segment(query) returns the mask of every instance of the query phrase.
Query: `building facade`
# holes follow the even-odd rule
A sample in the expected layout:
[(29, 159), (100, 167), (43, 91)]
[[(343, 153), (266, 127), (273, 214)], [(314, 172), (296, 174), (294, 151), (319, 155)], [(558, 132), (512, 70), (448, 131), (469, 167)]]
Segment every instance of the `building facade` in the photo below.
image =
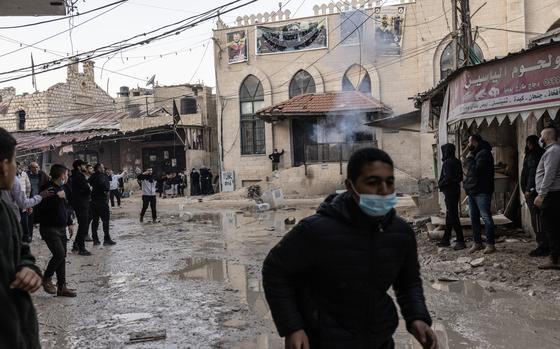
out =
[[(292, 19), (289, 11), (278, 11), (239, 17), (236, 24), (229, 27), (220, 22), (214, 33), (214, 46), (222, 170), (234, 172), (236, 188), (266, 179), (272, 173), (267, 155), (275, 149), (285, 149), (280, 168), (288, 169), (299, 165), (294, 151), (298, 136), (293, 131), (293, 119), (267, 122), (254, 116), (259, 109), (280, 104), (300, 94), (312, 93), (317, 94), (350, 90), (359, 91), (372, 96), (391, 109), (395, 116), (415, 111), (411, 96), (430, 88), (452, 71), (451, 24), (450, 3), (437, 0), (410, 1), (386, 1), (390, 6), (376, 7), (373, 1), (353, 1), (314, 5), (314, 16)], [(477, 54), (482, 60), (492, 58), (525, 48), (532, 37), (546, 32), (558, 23), (560, 8), (557, 1), (499, 0), (494, 1), (472, 0), (470, 5), (473, 12), (481, 7), (472, 18)], [(375, 128), (375, 140), (380, 147), (389, 150), (402, 177), (417, 179), (434, 176), (434, 164), (431, 157), (435, 140), (433, 131), (419, 124), (416, 138), (425, 145), (421, 147), (406, 141), (397, 131), (383, 132)], [(328, 177), (336, 177), (336, 182), (341, 183), (338, 170), (330, 171), (331, 164), (326, 162), (321, 165)], [(419, 167), (418, 160), (425, 156), (431, 159)], [(313, 170), (304, 172), (318, 176), (319, 172)]]

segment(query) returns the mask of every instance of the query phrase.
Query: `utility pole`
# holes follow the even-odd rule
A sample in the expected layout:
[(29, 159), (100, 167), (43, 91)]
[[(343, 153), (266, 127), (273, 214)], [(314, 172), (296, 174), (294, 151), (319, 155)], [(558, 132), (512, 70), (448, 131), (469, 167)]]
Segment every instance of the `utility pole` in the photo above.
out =
[(452, 34), (453, 62), (453, 70), (457, 70), (459, 67), (459, 46), (458, 41), (459, 37), (458, 24), (458, 7), (457, 0), (451, 0), (452, 10), (452, 31), (451, 36)]
[[(469, 54), (473, 51), (473, 43), (470, 8), (470, 0), (451, 0), (452, 4), (452, 13), (453, 33), (452, 35), (454, 39), (454, 68), (457, 69), (465, 65), (470, 65), (473, 63)], [(459, 62), (462, 56), (463, 62)], [(460, 16), (460, 26), (459, 23), (459, 14)]]
[(462, 28), (463, 42), (463, 48), (465, 56), (465, 65), (470, 66), (472, 63), (470, 54), (473, 50), (473, 42), (471, 21), (470, 6), (470, 0), (461, 0), (461, 11), (462, 25), (461, 30)]

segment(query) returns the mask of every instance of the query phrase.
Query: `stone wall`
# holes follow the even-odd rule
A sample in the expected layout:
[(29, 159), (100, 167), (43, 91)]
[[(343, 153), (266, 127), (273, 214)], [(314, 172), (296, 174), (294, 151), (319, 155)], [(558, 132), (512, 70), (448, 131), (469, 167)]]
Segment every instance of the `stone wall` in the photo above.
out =
[[(221, 145), (224, 150), (223, 168), (236, 171), (236, 184), (239, 188), (243, 180), (256, 180), (264, 178), (272, 172), (267, 156), (242, 156), (240, 149), (240, 118), (239, 89), (244, 79), (251, 74), (259, 78), (263, 86), (266, 106), (288, 100), (289, 81), (298, 70), (305, 69), (314, 77), (318, 93), (340, 90), (343, 74), (353, 64), (361, 64), (369, 73), (372, 83), (372, 95), (391, 107), (396, 115), (412, 111), (414, 107), (409, 98), (434, 86), (440, 79), (440, 56), (450, 41), (450, 3), (437, 0), (423, 0), (406, 6), (402, 55), (398, 57), (386, 57), (376, 56), (374, 48), (369, 43), (372, 38), (366, 35), (362, 46), (346, 47), (338, 44), (341, 39), (340, 29), (340, 14), (328, 4), (317, 4), (316, 12), (319, 17), (328, 19), (329, 50), (313, 50), (260, 56), (255, 54), (255, 22), (283, 23), (277, 13), (273, 19), (270, 12), (266, 21), (265, 14), (250, 15), (238, 18), (236, 27), (220, 26), (214, 33), (214, 52), (217, 81), (218, 113), (222, 118), (223, 140)], [(560, 7), (556, 6), (557, 0), (530, 1), (524, 0), (471, 0), (470, 6), (473, 11), (484, 5), (472, 20), (474, 26), (528, 31), (545, 32), (560, 16)], [(476, 43), (481, 47), (486, 60), (524, 48), (532, 34), (515, 33), (506, 31), (479, 28)], [(282, 166), (291, 166), (291, 144), (289, 122), (275, 124), (275, 133), (273, 138), (271, 124), (266, 124), (266, 153), (270, 153), (274, 147), (287, 149)], [(246, 30), (249, 50), (248, 62), (229, 64), (227, 59), (226, 34), (236, 30)], [(423, 139), (424, 148), (420, 153), (426, 158), (431, 152), (432, 135), (424, 135), (417, 140)], [(412, 171), (425, 175), (433, 174), (433, 161), (425, 160), (429, 165)], [(371, 21), (365, 25), (365, 33), (374, 33)], [(366, 13), (371, 14), (370, 3), (363, 0)], [(400, 158), (395, 154), (395, 161), (403, 163), (410, 160)], [(398, 143), (390, 146), (395, 149), (399, 148)], [(395, 136), (396, 143), (401, 141)], [(283, 13), (284, 18), (290, 14)]]

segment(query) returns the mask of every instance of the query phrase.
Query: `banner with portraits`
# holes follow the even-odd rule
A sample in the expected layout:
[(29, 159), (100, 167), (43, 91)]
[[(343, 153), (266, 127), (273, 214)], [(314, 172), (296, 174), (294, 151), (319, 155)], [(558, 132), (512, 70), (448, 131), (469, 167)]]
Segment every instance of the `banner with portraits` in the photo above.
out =
[(231, 64), (245, 62), (248, 60), (247, 35), (246, 29), (227, 33), (227, 41), (228, 59), (228, 63)]
[(304, 50), (323, 49), (328, 48), (328, 37), (327, 18), (318, 19), (300, 20), (277, 26), (266, 26), (260, 25), (256, 27), (256, 54), (259, 55), (292, 52)]
[(383, 56), (400, 56), (402, 51), (402, 43), (406, 10), (404, 6), (386, 6), (382, 7), (375, 7), (374, 10), (375, 32), (374, 36), (375, 44), (375, 49), (378, 55)]
[(340, 12), (340, 26), (341, 46), (353, 46), (361, 44), (363, 41), (364, 29), (369, 18), (367, 14), (362, 10), (351, 10), (353, 11)]

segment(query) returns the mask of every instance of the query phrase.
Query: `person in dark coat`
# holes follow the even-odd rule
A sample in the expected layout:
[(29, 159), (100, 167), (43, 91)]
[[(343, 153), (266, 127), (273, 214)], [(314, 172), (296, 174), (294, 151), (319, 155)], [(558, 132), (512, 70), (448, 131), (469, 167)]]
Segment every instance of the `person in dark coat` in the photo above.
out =
[(85, 175), (87, 163), (82, 160), (78, 159), (73, 162), (72, 174), (69, 179), (69, 183), (72, 193), (72, 198), (71, 205), (74, 210), (78, 224), (78, 227), (72, 251), (77, 251), (80, 256), (88, 256), (92, 254), (85, 248), (85, 240), (88, 234), (89, 228), (89, 224), (91, 193), (91, 189)]
[(278, 171), (279, 167), (280, 160), (281, 156), (285, 153), (284, 149), (282, 149), (282, 152), (278, 152), (278, 149), (274, 149), (272, 154), (269, 155), (269, 159), (272, 161), (272, 170), (274, 171)]
[[(29, 245), (22, 243), (22, 231), (20, 223), (9, 206), (0, 198), (0, 252), (0, 348), (15, 348), (40, 349), (39, 330), (37, 316), (30, 294), (35, 292), (41, 287), (42, 279), (41, 270), (35, 265), (36, 261), (30, 250)], [(16, 177), (16, 170), (15, 151), (16, 141), (6, 129), (0, 128), (0, 190), (8, 190), (12, 188)]]
[[(38, 211), (40, 218), (40, 234), (52, 254), (51, 258), (44, 273), (43, 282), (44, 291), (50, 294), (55, 294), (60, 297), (75, 297), (76, 293), (72, 290), (68, 289), (66, 283), (66, 263), (67, 245), (68, 239), (66, 231), (68, 227), (72, 239), (73, 229), (73, 224), (71, 216), (72, 210), (70, 204), (72, 195), (69, 188), (65, 185), (68, 179), (68, 169), (62, 165), (58, 164), (54, 164), (51, 168), (50, 173), (51, 180), (40, 189), (43, 190), (51, 190), (56, 194), (48, 197), (39, 204)], [(56, 272), (57, 286), (52, 283), (52, 278)]]
[(535, 179), (538, 165), (545, 151), (539, 144), (539, 137), (535, 135), (531, 135), (526, 140), (525, 154), (520, 181), (520, 187), (525, 196), (525, 200), (530, 211), (532, 228), (536, 236), (537, 248), (530, 252), (529, 255), (533, 257), (547, 256), (550, 254), (548, 240), (542, 229), (540, 214), (539, 209), (533, 204), (537, 196)]
[[(44, 186), (49, 180), (48, 175), (44, 171), (40, 170), (40, 165), (36, 162), (32, 162), (29, 167), (28, 176), (31, 186), (31, 192), (30, 196), (38, 195), (40, 191), (40, 187)], [(39, 222), (35, 222), (35, 216), (33, 211), (28, 216), (27, 221), (28, 225), (27, 233), (28, 231), (28, 236), (25, 236), (24, 242), (30, 242), (32, 241), (34, 225)]]
[(442, 169), (438, 185), (440, 192), (444, 193), (446, 209), (446, 226), (444, 235), (442, 239), (438, 244), (438, 247), (450, 247), (450, 243), (452, 230), (455, 230), (456, 236), (456, 243), (453, 250), (461, 250), (466, 248), (464, 237), (459, 214), (459, 205), (461, 193), (460, 185), (463, 180), (462, 163), (457, 158), (455, 154), (455, 146), (450, 143), (441, 146), (442, 154)]
[(190, 176), (190, 181), (191, 185), (190, 190), (191, 192), (191, 196), (196, 196), (201, 195), (201, 194), (200, 174), (194, 167), (191, 171)]
[(349, 348), (386, 349), (395, 348), (392, 337), (398, 326), (397, 310), (391, 297), (387, 293), (389, 287), (393, 288), (408, 330), (419, 340), (424, 348), (437, 348), (437, 337), (430, 327), (432, 322), (425, 303), (415, 235), (409, 224), (398, 216), (393, 208), (396, 204), (393, 162), (389, 155), (379, 149), (365, 148), (355, 152), (349, 159), (346, 182), (347, 192), (339, 195), (332, 195), (321, 205), (316, 214), (301, 221), (271, 250), (264, 262), (262, 274), (265, 293), (274, 321), (280, 336), (285, 337), (285, 349), (316, 348), (345, 349)]
[[(469, 143), (468, 148), (470, 152), (465, 162), (466, 172), (466, 177), (464, 181), (464, 188), (468, 198), (469, 212), (473, 230), (474, 243), (469, 252), (473, 253), (480, 250), (484, 250), (484, 254), (490, 254), (496, 252), (495, 243), (495, 228), (491, 210), (491, 202), (494, 191), (494, 159), (491, 151), (493, 147), (479, 135), (476, 134), (469, 137)], [(482, 217), (485, 225), (486, 243), (486, 249), (482, 243), (480, 217)]]
[(91, 200), (92, 228), (92, 237), (95, 245), (99, 245), (100, 243), (98, 235), (99, 219), (102, 220), (104, 235), (104, 245), (114, 245), (117, 243), (112, 240), (109, 231), (109, 222), (110, 218), (109, 199), (110, 184), (109, 177), (105, 174), (105, 170), (103, 164), (99, 163), (94, 166), (94, 172), (89, 179), (89, 182), (92, 188)]

